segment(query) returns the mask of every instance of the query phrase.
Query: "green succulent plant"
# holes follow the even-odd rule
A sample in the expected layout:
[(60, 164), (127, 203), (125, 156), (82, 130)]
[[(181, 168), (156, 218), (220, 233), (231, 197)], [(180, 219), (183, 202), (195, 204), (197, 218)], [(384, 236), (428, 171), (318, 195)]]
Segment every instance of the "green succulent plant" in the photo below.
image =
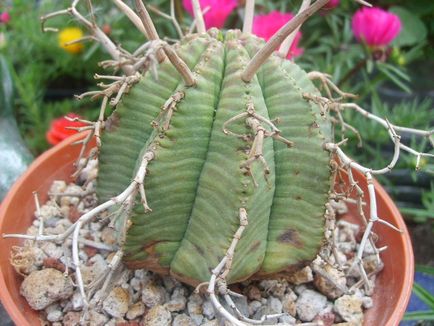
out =
[[(138, 168), (144, 151), (152, 147), (156, 157), (149, 164), (144, 186), (152, 211), (144, 211), (141, 204), (132, 212), (124, 246), (124, 259), (129, 267), (142, 268), (168, 273), (188, 283), (195, 284), (209, 280), (211, 270), (223, 257), (239, 224), (238, 210), (244, 207), (248, 214), (248, 225), (236, 249), (229, 283), (253, 277), (264, 276), (298, 268), (315, 258), (324, 240), (324, 215), (330, 187), (330, 153), (322, 147), (325, 137), (330, 137), (330, 122), (319, 117), (319, 109), (301, 96), (305, 92), (312, 92), (315, 88), (304, 72), (295, 64), (276, 55), (268, 59), (252, 82), (243, 82), (241, 75), (248, 61), (263, 45), (263, 41), (251, 35), (236, 31), (220, 32), (212, 28), (205, 34), (197, 34), (184, 38), (175, 49), (197, 78), (194, 87), (186, 86), (173, 66), (168, 61), (158, 66), (158, 79), (149, 73), (125, 95), (111, 118), (117, 125), (103, 135), (98, 182), (98, 197), (103, 202), (118, 194), (129, 185)], [(276, 122), (279, 137), (266, 137), (263, 141), (263, 161), (251, 159), (255, 144), (255, 136), (260, 128), (273, 132), (266, 120)], [(167, 103), (174, 103), (173, 112), (169, 114)]]

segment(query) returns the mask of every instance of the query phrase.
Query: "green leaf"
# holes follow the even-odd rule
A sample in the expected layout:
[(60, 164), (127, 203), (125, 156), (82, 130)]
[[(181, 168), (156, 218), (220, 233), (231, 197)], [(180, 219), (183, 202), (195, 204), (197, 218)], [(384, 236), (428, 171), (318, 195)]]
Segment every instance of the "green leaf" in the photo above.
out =
[(416, 267), (416, 271), (419, 272), (426, 273), (424, 274), (434, 275), (434, 267), (422, 265), (417, 265)]
[(377, 62), (377, 67), (387, 78), (404, 91), (408, 93), (412, 93), (409, 87), (400, 79), (402, 79), (401, 74), (398, 75), (395, 70), (391, 70), (389, 66), (384, 64), (378, 63)]
[(384, 67), (388, 70), (392, 72), (396, 75), (402, 79), (406, 81), (411, 81), (411, 79), (407, 74), (397, 67), (391, 64), (378, 62), (378, 65), (382, 65)]
[(418, 297), (433, 310), (434, 310), (434, 296), (429, 292), (425, 289), (419, 284), (415, 282), (413, 288), (413, 290), (414, 294)]
[(427, 35), (427, 29), (422, 20), (412, 13), (403, 7), (395, 6), (391, 7), (389, 11), (398, 15), (402, 23), (402, 29), (398, 37), (394, 40), (393, 45), (398, 46), (410, 46), (422, 42), (426, 39)]
[(12, 115), (13, 88), (13, 83), (8, 64), (4, 56), (0, 55), (0, 116), (8, 116)]
[(403, 320), (434, 320), (434, 311), (418, 311), (414, 312), (409, 312), (405, 314)]

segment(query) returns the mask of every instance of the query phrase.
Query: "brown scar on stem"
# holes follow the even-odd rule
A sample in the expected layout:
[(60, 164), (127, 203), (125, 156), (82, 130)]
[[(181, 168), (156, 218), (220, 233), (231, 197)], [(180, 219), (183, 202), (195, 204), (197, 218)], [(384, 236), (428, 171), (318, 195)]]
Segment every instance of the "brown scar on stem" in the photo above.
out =
[(143, 260), (135, 260), (129, 261), (126, 256), (124, 261), (127, 267), (131, 269), (140, 269), (144, 268), (156, 273), (160, 273), (164, 275), (168, 275), (170, 271), (170, 267), (165, 267), (161, 266), (160, 261), (161, 254), (156, 253), (155, 246), (166, 241), (160, 240), (153, 240), (148, 243), (142, 247), (143, 251), (149, 255)]
[(105, 122), (105, 130), (108, 132), (114, 132), (119, 127), (120, 123), (120, 118), (119, 114), (115, 111), (109, 116)]
[(205, 251), (200, 247), (198, 245), (194, 244), (194, 246), (197, 251), (201, 256), (205, 257)]
[(260, 247), (261, 243), (262, 242), (258, 240), (254, 242), (250, 249), (250, 252), (254, 252), (255, 251)]
[(319, 127), (318, 123), (315, 120), (313, 123), (309, 125), (308, 132), (308, 137), (311, 137), (313, 133), (314, 128), (315, 129), (318, 129)]
[(302, 246), (304, 246), (300, 238), (299, 233), (294, 229), (290, 228), (288, 229), (278, 237), (278, 241), (284, 243), (288, 243), (299, 249), (304, 247)]

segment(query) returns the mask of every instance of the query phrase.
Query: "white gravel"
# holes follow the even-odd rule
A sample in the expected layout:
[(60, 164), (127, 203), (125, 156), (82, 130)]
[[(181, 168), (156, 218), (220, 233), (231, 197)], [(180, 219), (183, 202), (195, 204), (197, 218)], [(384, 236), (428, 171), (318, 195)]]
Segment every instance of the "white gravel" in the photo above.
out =
[[(220, 323), (213, 307), (207, 296), (194, 293), (194, 289), (166, 276), (163, 277), (144, 270), (129, 271), (125, 270), (117, 273), (109, 289), (109, 294), (89, 313), (83, 316), (83, 299), (73, 284), (75, 268), (72, 263), (70, 241), (65, 245), (50, 243), (35, 243), (27, 241), (21, 249), (19, 258), (30, 258), (16, 268), (25, 278), (21, 286), (21, 293), (33, 308), (41, 311), (41, 317), (55, 325), (73, 325), (83, 319), (91, 325), (114, 325), (125, 322), (159, 326), (165, 325), (184, 326), (202, 325), (207, 326), (225, 325), (229, 323)], [(359, 232), (359, 226), (340, 220), (334, 229), (337, 251), (328, 257), (318, 258), (309, 266), (304, 267), (286, 280), (280, 279), (242, 282), (237, 288), (245, 297), (233, 299), (239, 310), (249, 318), (259, 319), (264, 314), (284, 313), (281, 317), (275, 318), (274, 322), (287, 325), (311, 321), (328, 326), (342, 324), (360, 325), (363, 321), (363, 310), (372, 306), (372, 300), (361, 288), (352, 293), (348, 290), (360, 279), (357, 269), (345, 273), (352, 261), (358, 246), (356, 239)], [(91, 193), (84, 198), (73, 196), (59, 196), (64, 192), (77, 194), (84, 191), (80, 186), (55, 180), (50, 190), (51, 195), (48, 201), (40, 207), (46, 230), (53, 234), (58, 234), (96, 203), (95, 195)], [(102, 272), (107, 270), (111, 255), (110, 251), (97, 249), (80, 244), (81, 269), (85, 284), (95, 287), (95, 291), (101, 287), (104, 280), (95, 286)], [(82, 229), (81, 237), (96, 242), (116, 246), (116, 235), (103, 219), (94, 221)], [(365, 267), (369, 273), (382, 267), (382, 263), (373, 254), (369, 247), (365, 252)], [(35, 221), (27, 233), (36, 234), (39, 221)], [(94, 175), (93, 171), (86, 169), (86, 175)], [(93, 189), (92, 181), (85, 190)]]

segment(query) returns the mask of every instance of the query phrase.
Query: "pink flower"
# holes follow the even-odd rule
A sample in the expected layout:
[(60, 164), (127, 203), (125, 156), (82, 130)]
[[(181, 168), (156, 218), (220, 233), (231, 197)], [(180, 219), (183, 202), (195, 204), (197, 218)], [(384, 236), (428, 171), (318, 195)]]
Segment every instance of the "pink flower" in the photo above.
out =
[[(295, 16), (291, 13), (282, 13), (277, 11), (273, 11), (268, 14), (264, 15), (255, 15), (253, 22), (253, 34), (254, 34), (268, 41), (278, 30), (290, 20)], [(289, 52), (287, 57), (290, 58), (294, 56), (298, 56), (302, 54), (304, 49), (297, 47), (302, 35), (301, 32), (298, 32), (292, 44)]]
[(0, 23), (4, 23), (7, 24), (10, 20), (10, 14), (7, 12), (2, 12), (4, 13), (0, 13)]
[[(237, 0), (200, 0), (201, 8), (203, 12), (206, 8), (210, 8), (204, 15), (204, 17), (206, 28), (216, 27), (217, 28), (222, 28), (224, 25), (227, 18), (233, 11), (237, 6)], [(193, 16), (192, 0), (183, 0), (183, 5), (185, 9), (189, 14)]]
[(401, 30), (401, 22), (398, 16), (382, 9), (374, 7), (370, 8), (365, 7), (358, 10), (354, 15), (352, 19), (352, 29), (355, 36), (358, 41), (366, 43), (369, 47), (383, 47), (389, 45), (397, 36)]
[(325, 5), (324, 5), (322, 9), (325, 10), (330, 10), (335, 8), (340, 4), (340, 0), (331, 0)]

